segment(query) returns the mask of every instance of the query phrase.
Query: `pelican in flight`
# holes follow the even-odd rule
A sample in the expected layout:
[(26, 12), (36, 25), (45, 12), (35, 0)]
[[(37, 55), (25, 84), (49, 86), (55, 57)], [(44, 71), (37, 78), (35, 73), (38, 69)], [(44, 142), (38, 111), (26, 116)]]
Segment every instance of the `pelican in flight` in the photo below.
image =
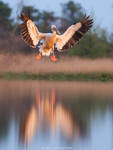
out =
[(56, 61), (57, 60), (54, 53), (55, 48), (60, 52), (62, 52), (73, 47), (74, 45), (78, 43), (81, 38), (82, 38), (85, 33), (89, 31), (93, 24), (93, 20), (90, 16), (86, 17), (86, 16), (77, 23), (76, 23), (72, 25), (62, 34), (60, 34), (55, 25), (52, 25), (51, 28), (52, 33), (43, 33), (39, 32), (38, 28), (36, 26), (32, 20), (30, 19), (30, 15), (27, 13), (22, 13), (20, 18), (23, 22), (21, 25), (21, 34), (23, 39), (29, 46), (33, 48), (37, 48), (37, 47), (41, 42), (41, 44), (38, 55), (36, 56), (38, 60), (39, 58), (40, 60), (41, 56), (50, 56), (50, 57), (52, 61)]

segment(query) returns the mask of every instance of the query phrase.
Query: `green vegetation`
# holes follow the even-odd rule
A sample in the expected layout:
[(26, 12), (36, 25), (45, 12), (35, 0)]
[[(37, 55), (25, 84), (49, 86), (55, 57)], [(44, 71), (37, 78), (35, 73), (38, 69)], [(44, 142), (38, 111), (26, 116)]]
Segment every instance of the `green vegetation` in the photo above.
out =
[(105, 57), (113, 57), (113, 48), (111, 44), (109, 42), (108, 44), (107, 37), (105, 31), (101, 31), (101, 28), (100, 30), (100, 34), (98, 37), (98, 34), (96, 30), (91, 32), (91, 31), (86, 35), (84, 37), (76, 47), (75, 47), (69, 51), (69, 54), (73, 56), (73, 55), (77, 56), (75, 55), (79, 56), (84, 57), (96, 58), (100, 57), (98, 58)]
[(74, 74), (54, 73), (49, 73), (39, 74), (25, 73), (27, 72), (21, 73), (14, 73), (10, 72), (8, 73), (1, 73), (0, 75), (0, 79), (13, 80), (42, 80), (57, 81), (102, 81), (104, 82), (113, 81), (113, 74), (107, 73), (82, 73)]
[[(23, 11), (30, 11), (31, 15), (31, 17), (41, 32), (50, 32), (50, 25), (52, 24), (56, 24), (62, 34), (71, 24), (78, 22), (86, 13), (80, 3), (75, 3), (75, 2), (71, 0), (67, 2), (62, 4), (61, 3), (61, 8), (62, 12), (61, 16), (57, 16), (54, 12), (45, 10), (40, 10), (33, 6), (23, 6), (22, 12)], [(84, 38), (80, 41), (81, 42), (65, 54), (70, 55), (84, 57), (96, 58), (99, 57), (113, 57), (113, 35), (112, 31), (110, 35), (109, 35), (106, 30), (102, 29), (98, 26), (94, 26), (90, 32), (84, 36)], [(12, 9), (4, 2), (0, 2), (0, 44), (0, 52), (4, 52), (4, 53), (8, 52), (12, 52), (13, 53), (17, 52), (21, 53), (22, 52), (31, 54), (33, 52), (32, 48), (30, 48), (21, 40), (20, 39), (20, 22), (18, 18), (16, 23), (15, 18), (11, 19), (11, 15)], [(15, 34), (12, 37), (12, 33), (17, 33)], [(8, 30), (8, 32), (4, 32), (4, 30)], [(5, 38), (3, 40), (3, 36), (4, 34)], [(18, 15), (15, 17), (19, 18), (19, 16)], [(21, 6), (17, 6), (18, 9)], [(20, 14), (20, 13), (17, 12), (17, 14)], [(12, 44), (9, 43), (13, 42), (12, 43)], [(18, 21), (18, 26), (17, 24)], [(13, 40), (16, 39), (18, 40)]]
[[(0, 1), (0, 29), (2, 29), (6, 30), (10, 30), (12, 25), (11, 26), (12, 20), (10, 18), (11, 14), (11, 10), (12, 11), (10, 7), (9, 8), (8, 4), (4, 4), (6, 3)], [(3, 31), (0, 30), (0, 31), (1, 32)]]

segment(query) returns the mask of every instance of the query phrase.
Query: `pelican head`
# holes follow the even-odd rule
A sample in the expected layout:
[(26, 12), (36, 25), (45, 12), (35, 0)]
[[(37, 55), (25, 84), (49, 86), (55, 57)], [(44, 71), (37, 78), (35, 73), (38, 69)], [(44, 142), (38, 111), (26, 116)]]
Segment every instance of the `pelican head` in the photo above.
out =
[(55, 25), (52, 25), (51, 28), (52, 32), (57, 32), (55, 33), (60, 34), (59, 29), (58, 31)]

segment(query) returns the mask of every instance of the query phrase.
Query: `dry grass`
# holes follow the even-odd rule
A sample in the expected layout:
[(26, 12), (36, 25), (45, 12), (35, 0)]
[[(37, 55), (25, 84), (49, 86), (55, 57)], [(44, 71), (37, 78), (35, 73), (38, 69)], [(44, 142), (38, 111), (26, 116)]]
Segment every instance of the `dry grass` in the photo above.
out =
[(35, 55), (27, 55), (27, 56), (20, 54), (10, 55), (12, 54), (5, 54), (7, 55), (0, 54), (0, 72), (22, 72), (39, 73), (61, 72), (68, 73), (76, 73), (83, 72), (81, 73), (96, 72), (104, 72), (113, 73), (113, 60), (111, 59), (103, 58), (105, 59), (92, 59), (94, 60), (88, 59), (83, 59), (72, 57), (65, 57), (60, 58), (58, 62), (56, 63), (51, 62), (48, 57), (46, 59), (45, 57), (40, 60), (40, 61), (36, 59)]

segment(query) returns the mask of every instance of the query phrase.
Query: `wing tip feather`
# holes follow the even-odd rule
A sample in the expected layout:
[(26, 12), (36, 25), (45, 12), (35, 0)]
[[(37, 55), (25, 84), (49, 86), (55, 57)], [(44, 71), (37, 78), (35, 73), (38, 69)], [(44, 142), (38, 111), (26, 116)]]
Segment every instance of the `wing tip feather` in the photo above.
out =
[(68, 42), (67, 40), (67, 43), (63, 46), (62, 50), (64, 50), (65, 48), (65, 50), (70, 48), (74, 45), (78, 43), (79, 41), (83, 36), (86, 32), (88, 32), (93, 25), (93, 21), (94, 22), (92, 17), (90, 15), (88, 16), (85, 15), (80, 22), (82, 25), (82, 27), (77, 31), (76, 32), (73, 36), (73, 38), (72, 36)]
[(21, 19), (19, 20), (22, 20), (24, 22), (30, 19), (30, 12), (29, 11), (26, 11), (22, 12), (19, 18)]

